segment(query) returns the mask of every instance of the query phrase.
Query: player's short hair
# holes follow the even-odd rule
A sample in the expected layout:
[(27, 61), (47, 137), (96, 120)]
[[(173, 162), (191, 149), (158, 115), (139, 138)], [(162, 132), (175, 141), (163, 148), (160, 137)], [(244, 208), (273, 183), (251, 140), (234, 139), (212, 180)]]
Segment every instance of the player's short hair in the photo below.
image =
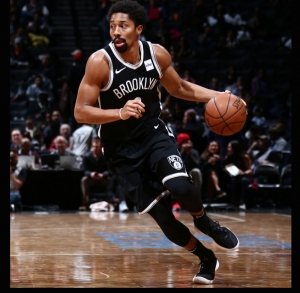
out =
[(128, 14), (129, 19), (130, 19), (134, 22), (135, 26), (136, 27), (140, 25), (142, 25), (144, 29), (145, 28), (147, 20), (146, 11), (144, 7), (135, 1), (131, 0), (125, 0), (114, 3), (110, 8), (107, 15), (109, 20), (111, 18), (112, 14), (117, 13), (123, 13)]

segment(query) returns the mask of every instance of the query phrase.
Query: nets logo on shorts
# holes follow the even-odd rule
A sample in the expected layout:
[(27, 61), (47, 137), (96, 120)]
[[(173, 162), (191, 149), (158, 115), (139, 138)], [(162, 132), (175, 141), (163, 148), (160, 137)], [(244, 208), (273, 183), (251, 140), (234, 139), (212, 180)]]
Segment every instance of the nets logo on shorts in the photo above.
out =
[(174, 155), (167, 157), (169, 163), (174, 169), (178, 170), (182, 169), (183, 165), (182, 159), (178, 156), (177, 155)]

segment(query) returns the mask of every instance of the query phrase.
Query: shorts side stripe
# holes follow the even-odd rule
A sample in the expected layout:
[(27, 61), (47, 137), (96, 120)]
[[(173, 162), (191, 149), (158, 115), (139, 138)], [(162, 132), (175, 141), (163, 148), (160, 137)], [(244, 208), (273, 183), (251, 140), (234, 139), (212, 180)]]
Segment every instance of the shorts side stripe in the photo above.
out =
[(160, 194), (152, 201), (148, 207), (141, 212), (137, 212), (141, 215), (142, 215), (146, 213), (153, 208), (154, 205), (160, 200), (164, 197), (170, 194), (171, 193), (167, 190), (165, 191)]

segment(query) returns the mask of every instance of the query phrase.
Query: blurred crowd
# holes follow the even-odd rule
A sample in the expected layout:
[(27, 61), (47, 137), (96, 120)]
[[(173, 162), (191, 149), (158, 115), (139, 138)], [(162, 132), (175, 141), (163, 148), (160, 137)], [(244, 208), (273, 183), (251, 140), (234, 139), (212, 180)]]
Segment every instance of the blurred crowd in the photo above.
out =
[[(144, 5), (148, 18), (147, 24), (140, 38), (162, 45), (171, 53), (174, 68), (183, 79), (210, 88), (221, 91), (228, 89), (247, 102), (248, 117), (244, 128), (236, 135), (224, 137), (215, 134), (207, 128), (204, 119), (205, 104), (179, 100), (171, 96), (161, 87), (162, 112), (160, 117), (174, 134), (188, 170), (195, 184), (201, 185), (203, 202), (224, 201), (235, 206), (243, 206), (247, 200), (247, 187), (253, 183), (250, 176), (256, 164), (271, 163), (282, 169), (288, 162), (284, 161), (282, 152), (291, 152), (291, 87), (290, 83), (291, 69), (291, 1), (277, 0), (255, 0), (251, 1), (227, 0), (196, 0), (192, 1), (144, 0), (139, 2)], [(86, 56), (81, 48), (75, 48), (70, 53), (73, 59), (71, 63), (63, 66), (57, 51), (52, 50), (53, 46), (59, 46), (55, 33), (52, 17), (50, 0), (10, 0), (10, 97), (11, 157), (16, 153), (20, 155), (35, 155), (37, 167), (42, 167), (41, 154), (54, 154), (75, 156), (80, 159), (80, 168), (86, 168), (93, 176), (85, 174), (82, 183), (83, 196), (81, 210), (88, 209), (88, 190), (92, 182), (105, 173), (105, 185), (110, 191), (110, 200), (114, 203), (124, 201), (125, 195), (118, 195), (121, 200), (115, 200), (117, 185), (104, 165), (97, 171), (96, 165), (87, 167), (83, 161), (93, 150), (101, 148), (101, 142), (97, 137), (98, 125), (79, 125), (74, 119), (73, 110), (77, 94), (77, 90), (85, 69)], [(99, 42), (103, 47), (110, 41), (108, 20), (106, 14), (109, 8), (115, 1), (103, 0), (90, 0), (95, 7), (94, 26), (98, 28)], [(223, 168), (229, 164), (239, 165), (242, 180), (233, 180)], [(184, 209), (173, 199), (172, 205), (174, 210)], [(281, 153), (280, 159), (274, 157), (275, 152)], [(241, 195), (237, 195), (236, 188), (243, 191)], [(88, 185), (86, 178), (93, 179)]]

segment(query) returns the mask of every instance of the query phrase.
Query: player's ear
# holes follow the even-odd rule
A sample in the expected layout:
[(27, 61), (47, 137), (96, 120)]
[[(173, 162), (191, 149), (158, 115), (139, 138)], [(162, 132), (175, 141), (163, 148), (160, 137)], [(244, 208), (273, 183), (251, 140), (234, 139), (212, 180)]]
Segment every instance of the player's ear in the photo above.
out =
[(142, 32), (143, 28), (143, 27), (144, 26), (141, 25), (137, 26), (136, 30), (139, 36)]

